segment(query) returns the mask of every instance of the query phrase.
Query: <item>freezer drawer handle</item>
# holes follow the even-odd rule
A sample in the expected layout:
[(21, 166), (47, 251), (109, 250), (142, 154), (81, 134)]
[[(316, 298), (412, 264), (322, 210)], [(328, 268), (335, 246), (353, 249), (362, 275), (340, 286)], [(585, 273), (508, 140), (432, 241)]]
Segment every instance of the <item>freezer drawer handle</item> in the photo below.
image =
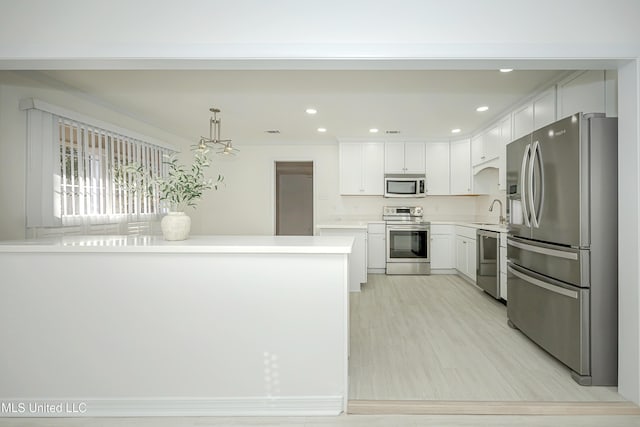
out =
[(526, 244), (511, 240), (508, 240), (507, 244), (511, 246), (515, 247), (532, 252), (555, 257), (568, 259), (573, 260), (578, 260), (578, 253), (567, 252), (535, 246)]
[(509, 266), (508, 269), (517, 277), (531, 284), (545, 289), (549, 291), (569, 297), (574, 299), (578, 299), (578, 292), (565, 289), (557, 286), (551, 285), (540, 280), (531, 277), (521, 273)]

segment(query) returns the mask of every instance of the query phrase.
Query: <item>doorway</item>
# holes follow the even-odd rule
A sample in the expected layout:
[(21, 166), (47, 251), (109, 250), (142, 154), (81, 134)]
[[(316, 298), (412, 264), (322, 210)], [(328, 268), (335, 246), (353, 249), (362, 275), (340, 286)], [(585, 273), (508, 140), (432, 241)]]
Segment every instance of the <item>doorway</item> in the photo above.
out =
[(276, 189), (275, 193), (276, 219), (276, 235), (288, 235), (309, 236), (313, 235), (314, 212), (313, 191), (313, 161), (275, 161), (275, 173)]

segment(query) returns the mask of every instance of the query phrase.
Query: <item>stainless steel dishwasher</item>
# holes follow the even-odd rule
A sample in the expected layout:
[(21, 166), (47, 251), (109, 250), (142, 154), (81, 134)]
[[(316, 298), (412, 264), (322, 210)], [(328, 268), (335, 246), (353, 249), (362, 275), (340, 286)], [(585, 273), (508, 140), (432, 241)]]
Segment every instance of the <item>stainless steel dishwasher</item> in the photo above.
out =
[(499, 233), (494, 231), (479, 229), (477, 232), (477, 248), (476, 255), (477, 259), (476, 270), (476, 284), (480, 287), (487, 293), (497, 299), (500, 299), (500, 288), (499, 284), (500, 278), (500, 256)]

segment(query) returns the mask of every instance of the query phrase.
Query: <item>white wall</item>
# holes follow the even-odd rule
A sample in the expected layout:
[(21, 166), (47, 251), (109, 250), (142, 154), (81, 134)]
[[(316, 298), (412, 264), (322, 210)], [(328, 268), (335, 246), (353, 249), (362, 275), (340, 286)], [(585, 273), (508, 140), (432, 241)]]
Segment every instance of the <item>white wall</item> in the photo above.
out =
[[(4, 12), (0, 18), (0, 58), (71, 58), (96, 58), (95, 64), (101, 68), (121, 65), (119, 61), (98, 61), (103, 58), (224, 58), (458, 58), (525, 58), (533, 56), (547, 58), (606, 58), (629, 57), (629, 53), (637, 53), (640, 33), (636, 18), (640, 15), (640, 3), (634, 0), (564, 0), (560, 2), (553, 0), (514, 1), (508, 0), (396, 0), (391, 8), (388, 2), (364, 0), (330, 0), (301, 2), (297, 0), (186, 0), (179, 2), (164, 0), (111, 1), (61, 0), (54, 2), (45, 0), (1, 0), (0, 8)], [(115, 21), (119, 30), (112, 31)]]
[(640, 327), (640, 247), (640, 150), (639, 146), (640, 136), (640, 60), (636, 59), (619, 69), (619, 143), (618, 147), (619, 169), (618, 173), (619, 181), (619, 210), (618, 214), (619, 240), (619, 346), (619, 392), (633, 402), (640, 403)]
[[(640, 404), (640, 322), (637, 316), (640, 306), (638, 297), (640, 252), (637, 234), (628, 234), (625, 225), (636, 230), (640, 215), (638, 174), (639, 98), (637, 60), (640, 56), (640, 26), (636, 24), (640, 11), (640, 2), (633, 0), (573, 0), (483, 1), (397, 0), (390, 8), (387, 2), (327, 0), (320, 2), (242, 0), (140, 1), (115, 0), (111, 2), (72, 0), (53, 2), (44, 0), (0, 1), (0, 67), (21, 69), (61, 67), (92, 67), (97, 68), (166, 66), (185, 67), (256, 67), (256, 59), (270, 60), (260, 65), (275, 67), (334, 66), (358, 68), (420, 66), (464, 68), (497, 67), (505, 63), (536, 68), (558, 68), (558, 63), (579, 65), (582, 69), (617, 66), (619, 58), (634, 59), (634, 65), (619, 66), (620, 155), (632, 184), (621, 186), (620, 208), (620, 251), (630, 263), (620, 271), (620, 302), (630, 317), (621, 317), (621, 338), (630, 340), (620, 342), (620, 394)], [(306, 59), (305, 63), (291, 63), (289, 59)], [(118, 22), (118, 31), (113, 31), (113, 22)], [(0, 196), (3, 205), (10, 197)], [(229, 59), (245, 60), (236, 64)], [(265, 228), (260, 217), (259, 229)], [(85, 19), (97, 15), (101, 19)]]

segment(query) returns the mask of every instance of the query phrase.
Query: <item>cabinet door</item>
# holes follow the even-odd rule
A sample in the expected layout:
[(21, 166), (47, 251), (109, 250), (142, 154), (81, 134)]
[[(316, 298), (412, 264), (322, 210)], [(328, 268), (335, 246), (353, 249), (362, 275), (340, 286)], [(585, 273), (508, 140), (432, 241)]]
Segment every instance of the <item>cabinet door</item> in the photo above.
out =
[(471, 157), (472, 165), (474, 166), (481, 163), (485, 161), (483, 142), (484, 134), (480, 134), (475, 136), (471, 140)]
[(363, 181), (363, 143), (341, 143), (339, 146), (340, 165), (339, 166), (340, 194), (345, 195), (358, 195), (363, 194), (364, 190)]
[(453, 236), (445, 234), (443, 235), (431, 235), (431, 269), (450, 269), (455, 268)]
[(455, 240), (456, 242), (456, 254), (455, 265), (457, 270), (465, 275), (468, 268), (467, 265), (468, 263), (467, 258), (466, 239), (461, 236), (456, 236)]
[(484, 156), (484, 161), (492, 160), (498, 158), (500, 154), (500, 146), (501, 140), (500, 135), (501, 129), (499, 123), (486, 132), (483, 140)]
[(470, 141), (467, 139), (465, 140), (451, 142), (450, 147), (451, 163), (450, 161), (451, 171), (451, 194), (457, 195), (460, 194), (471, 194), (471, 174), (470, 151)]
[(389, 173), (400, 174), (405, 173), (405, 164), (404, 143), (384, 143), (384, 169), (385, 173)]
[(370, 269), (386, 269), (386, 241), (385, 234), (376, 234), (370, 233), (367, 235), (368, 257), (368, 263), (367, 267)]
[(477, 263), (476, 256), (476, 239), (466, 239), (467, 263), (467, 267), (466, 274), (475, 284), (476, 280), (476, 267)]
[(425, 174), (425, 143), (404, 143), (404, 155), (405, 173), (412, 174)]
[(598, 112), (602, 113), (606, 112), (605, 90), (605, 72), (601, 70), (591, 70), (571, 77), (568, 81), (558, 84), (558, 93), (560, 109), (558, 118), (564, 118), (578, 112), (590, 113), (594, 112)]
[(499, 154), (500, 158), (499, 165), (499, 190), (506, 190), (506, 147), (511, 140), (511, 117), (510, 115), (500, 121), (499, 126), (500, 133), (499, 148)]
[(362, 154), (363, 152), (362, 175), (363, 191), (359, 194), (370, 195), (384, 195), (384, 144), (376, 142), (369, 142), (367, 143), (363, 143)]
[(533, 122), (533, 104), (530, 104), (514, 112), (513, 119), (514, 123), (513, 128), (513, 140), (517, 139), (532, 132), (534, 123)]
[(448, 142), (438, 142), (434, 143), (428, 143), (425, 145), (426, 159), (426, 195), (446, 195), (450, 194), (450, 148)]
[(533, 106), (534, 130), (540, 129), (540, 128), (552, 123), (556, 120), (556, 94), (555, 87), (548, 90), (533, 102)]

